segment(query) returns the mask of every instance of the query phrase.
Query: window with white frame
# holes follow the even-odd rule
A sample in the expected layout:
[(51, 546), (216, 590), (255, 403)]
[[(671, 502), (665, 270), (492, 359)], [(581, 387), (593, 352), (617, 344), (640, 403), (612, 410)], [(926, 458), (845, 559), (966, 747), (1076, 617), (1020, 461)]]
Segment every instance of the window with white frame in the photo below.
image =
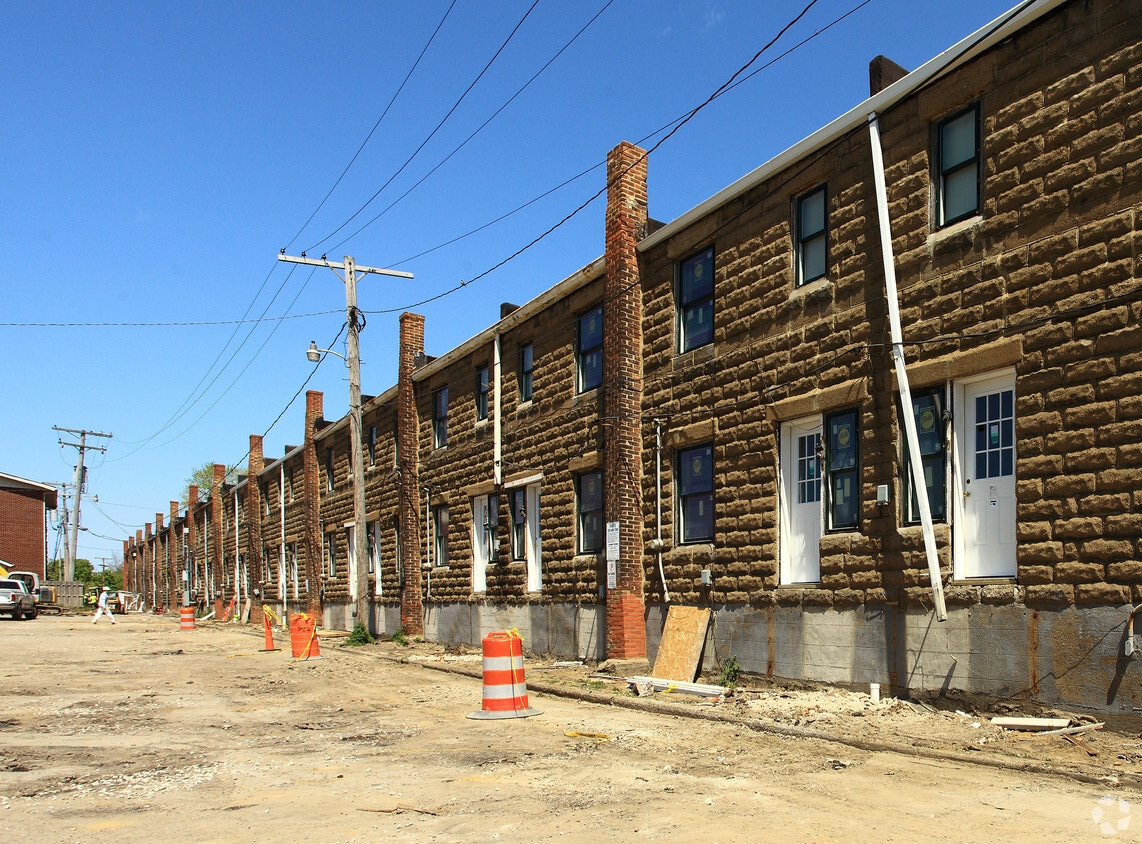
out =
[(825, 185), (799, 197), (797, 201), (796, 234), (796, 284), (800, 286), (827, 276), (828, 231), (827, 222), (827, 193)]
[(678, 321), (679, 351), (684, 352), (713, 342), (714, 290), (714, 251), (712, 246), (686, 259), (679, 264), (678, 299)]
[(489, 370), (486, 366), (478, 369), (476, 376), (476, 389), (475, 393), (476, 403), (476, 417), (479, 422), (488, 419), (489, 413), (489, 393), (490, 389), (489, 378)]
[(519, 399), (521, 403), (531, 401), (533, 393), (534, 348), (532, 343), (527, 343), (520, 347), (519, 376), (518, 380), (519, 386)]
[(825, 416), (825, 448), (826, 528), (833, 530), (854, 529), (858, 527), (860, 514), (859, 441), (856, 410), (846, 410)]
[(377, 428), (376, 424), (369, 426), (368, 439), (368, 451), (369, 463), (371, 466), (376, 464)]
[(596, 389), (602, 383), (603, 357), (603, 313), (602, 304), (579, 316), (577, 324), (577, 352), (576, 356), (577, 372), (577, 391), (581, 393)]
[(577, 507), (577, 553), (598, 553), (604, 546), (603, 479), (601, 470), (580, 474), (576, 479)]
[(936, 139), (936, 194), (937, 206), (936, 221), (938, 226), (945, 226), (978, 214), (980, 207), (980, 165), (981, 161), (978, 105), (974, 105), (938, 124)]
[(444, 387), (433, 392), (433, 438), (434, 448), (438, 449), (446, 447), (448, 439), (448, 388)]
[(678, 505), (678, 514), (680, 525), (680, 543), (685, 544), (711, 541), (714, 537), (714, 471), (712, 455), (712, 443), (679, 450), (677, 467)]

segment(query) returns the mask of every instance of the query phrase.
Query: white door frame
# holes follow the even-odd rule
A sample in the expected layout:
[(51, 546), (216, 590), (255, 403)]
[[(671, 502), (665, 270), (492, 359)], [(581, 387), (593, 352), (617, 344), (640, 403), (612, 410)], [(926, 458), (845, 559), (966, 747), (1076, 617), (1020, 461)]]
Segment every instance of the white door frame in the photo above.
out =
[[(809, 504), (798, 504), (798, 441), (803, 437), (823, 434), (823, 420), (820, 415), (782, 422), (780, 431), (781, 441), (779, 466), (779, 584), (820, 583), (820, 538), (823, 532), (824, 513), (823, 508), (824, 490), (823, 467), (819, 458), (817, 464), (818, 474), (816, 480), (818, 492), (816, 501)], [(803, 537), (795, 529), (795, 525), (806, 525), (804, 519), (798, 517), (798, 507), (803, 517), (815, 502), (816, 530), (812, 537)], [(796, 559), (796, 549), (802, 546), (809, 553), (802, 559)]]
[[(956, 380), (953, 385), (953, 417), (951, 453), (952, 465), (953, 575), (957, 581), (992, 577), (1011, 578), (1017, 575), (1015, 531), (1017, 521), (1015, 483), (1018, 452), (1018, 441), (1014, 433), (1018, 421), (1014, 414), (1016, 377), (1014, 367)], [(1013, 439), (1012, 474), (993, 483), (988, 478), (982, 483), (975, 481), (975, 410), (966, 398), (982, 388), (997, 391), (1011, 389), (1013, 409)], [(974, 539), (978, 535), (977, 518), (991, 515), (998, 520), (982, 527), (1003, 544), (1010, 546), (1010, 557), (997, 568), (993, 560), (991, 570), (982, 571), (980, 561), (973, 555)], [(980, 507), (995, 508), (995, 514), (980, 511)]]

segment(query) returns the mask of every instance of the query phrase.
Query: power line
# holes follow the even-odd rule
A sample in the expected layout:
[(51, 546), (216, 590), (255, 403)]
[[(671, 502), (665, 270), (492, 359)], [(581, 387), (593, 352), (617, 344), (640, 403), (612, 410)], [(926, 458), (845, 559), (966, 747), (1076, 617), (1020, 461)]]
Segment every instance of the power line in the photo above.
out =
[(344, 228), (365, 210), (414, 159), (444, 125), (500, 55), (541, 0), (534, 1), (484, 67), (455, 102), (445, 115), (416, 149), (376, 192), (352, 215), (329, 234), (305, 251), (314, 252)]
[(389, 112), (443, 26), (456, 4), (457, 0), (453, 0), (398, 88), (371, 129), (350, 160), (345, 166), (333, 185), (297, 232), (286, 246), (287, 250), (294, 243), (325, 204), (344, 178)]
[[(414, 184), (371, 219), (330, 249), (337, 250), (362, 232), (378, 220), (426, 181), (454, 156), (458, 153), (513, 102), (568, 49), (572, 46), (595, 21), (613, 4), (614, 0), (607, 0), (603, 7), (537, 71), (479, 126)], [(382, 192), (392, 179), (381, 188)]]

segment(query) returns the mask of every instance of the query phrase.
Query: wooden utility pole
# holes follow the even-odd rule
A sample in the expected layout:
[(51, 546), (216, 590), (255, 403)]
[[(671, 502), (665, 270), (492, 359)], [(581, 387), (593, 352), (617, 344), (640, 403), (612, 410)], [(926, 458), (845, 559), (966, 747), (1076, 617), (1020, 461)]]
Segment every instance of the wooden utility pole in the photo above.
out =
[(74, 482), (75, 494), (73, 519), (71, 525), (68, 552), (66, 556), (64, 577), (64, 581), (74, 581), (74, 567), (77, 554), (78, 533), (80, 524), (80, 504), (85, 484), (84, 456), (86, 450), (95, 450), (105, 453), (106, 447), (86, 445), (87, 436), (111, 438), (113, 434), (90, 431), (82, 429), (77, 430), (53, 426), (53, 430), (78, 435), (80, 443), (65, 443), (62, 439), (58, 440), (61, 446), (66, 445), (78, 448), (78, 459), (75, 470)]
[[(344, 283), (345, 289), (348, 332), (346, 357), (332, 350), (318, 349), (315, 342), (311, 342), (307, 355), (314, 364), (321, 359), (321, 355), (330, 353), (344, 358), (349, 370), (350, 396), (350, 453), (353, 489), (354, 540), (349, 562), (354, 576), (350, 581), (355, 585), (356, 617), (369, 633), (375, 632), (368, 589), (368, 579), (364, 463), (363, 457), (359, 343), (359, 333), (364, 325), (363, 314), (357, 307), (356, 284), (358, 274), (376, 274), (408, 279), (414, 278), (412, 273), (356, 265), (352, 256), (345, 256), (343, 263), (328, 261), (324, 256), (320, 259), (286, 256), (284, 252), (278, 255), (280, 261), (323, 267), (333, 270)], [(375, 575), (380, 578), (382, 573), (378, 570)]]

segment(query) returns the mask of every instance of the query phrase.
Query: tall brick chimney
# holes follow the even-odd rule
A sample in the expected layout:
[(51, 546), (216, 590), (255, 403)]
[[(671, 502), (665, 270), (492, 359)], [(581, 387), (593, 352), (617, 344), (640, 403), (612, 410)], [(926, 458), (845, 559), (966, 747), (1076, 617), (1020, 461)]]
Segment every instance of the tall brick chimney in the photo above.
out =
[(322, 546), (320, 532), (320, 493), (319, 466), (315, 440), (318, 422), (323, 419), (323, 392), (310, 390), (306, 394), (306, 404), (303, 457), (302, 499), (304, 511), (304, 548), (305, 576), (307, 584), (306, 613), (319, 620), (323, 617), (321, 595), (322, 573)]
[(257, 623), (262, 620), (262, 576), (261, 489), (258, 475), (264, 467), (263, 438), (258, 435), (249, 435), (249, 449), (246, 506), (247, 544), (247, 557), (250, 582), (251, 613), (249, 617)]
[[(187, 559), (183, 562), (188, 572), (188, 585), (193, 585), (197, 593), (203, 588), (203, 584), (198, 584), (195, 578), (200, 562), (197, 552), (197, 526), (195, 518), (195, 511), (197, 507), (199, 490), (197, 484), (188, 486), (188, 502), (185, 525), (188, 530), (186, 537), (186, 547)], [(202, 597), (201, 593), (196, 597)]]
[(180, 593), (181, 579), (179, 572), (182, 567), (181, 552), (181, 538), (176, 533), (176, 524), (178, 520), (179, 502), (175, 501), (169, 501), (169, 524), (167, 529), (168, 543), (168, 582), (169, 606), (176, 615), (181, 604), (181, 597)]
[(608, 191), (605, 224), (604, 336), (603, 343), (604, 521), (619, 523), (619, 553), (616, 588), (607, 590), (606, 617), (606, 648), (608, 658), (646, 658), (641, 482), (642, 472), (641, 408), (642, 396), (642, 293), (636, 245), (647, 229), (647, 167), (645, 151), (625, 141), (610, 152), (607, 159)]
[(401, 626), (407, 635), (423, 635), (423, 606), (421, 590), (421, 569), (422, 561), (419, 483), (419, 423), (413, 374), (417, 357), (424, 354), (424, 316), (407, 312), (400, 315), (399, 359), (397, 407), (397, 448), (399, 509), (398, 520), (402, 572), (401, 591)]
[(210, 554), (211, 558), (211, 590), (215, 598), (215, 618), (221, 621), (223, 614), (223, 603), (225, 597), (223, 593), (224, 540), (223, 513), (225, 505), (223, 498), (223, 487), (227, 470), (224, 465), (215, 463), (213, 467), (210, 507), (210, 529), (208, 534), (211, 538)]

